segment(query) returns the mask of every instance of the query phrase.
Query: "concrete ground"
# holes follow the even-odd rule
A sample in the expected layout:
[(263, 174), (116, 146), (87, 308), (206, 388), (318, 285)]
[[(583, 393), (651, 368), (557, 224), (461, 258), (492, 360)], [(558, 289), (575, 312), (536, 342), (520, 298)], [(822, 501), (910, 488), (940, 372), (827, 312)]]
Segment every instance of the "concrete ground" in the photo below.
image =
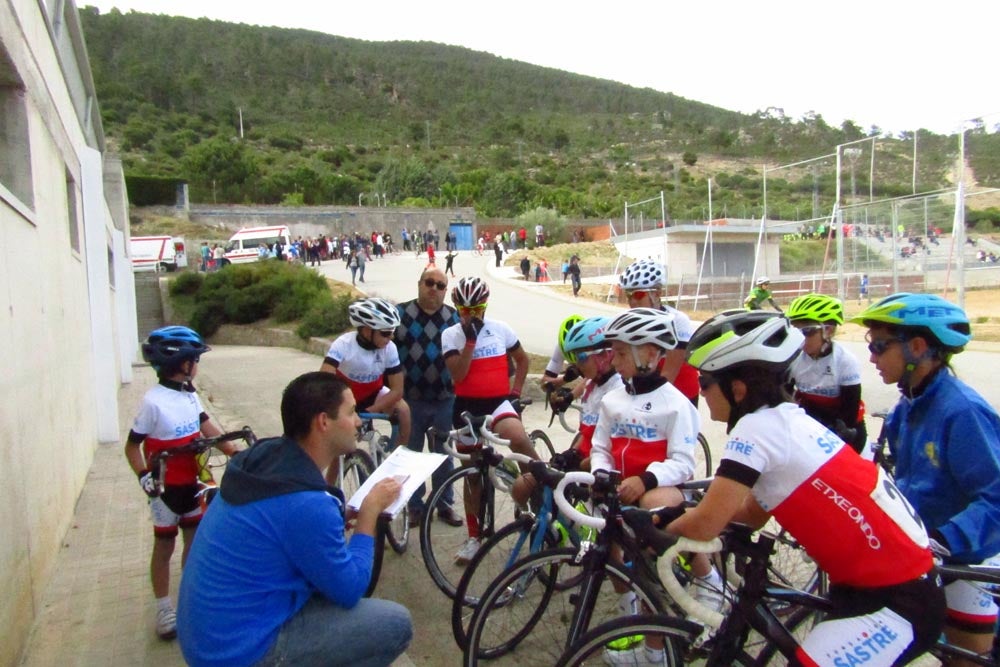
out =
[[(90, 666), (183, 665), (177, 643), (159, 641), (153, 632), (154, 608), (147, 570), (153, 537), (145, 500), (124, 458), (121, 444), (100, 445), (41, 606), (21, 665), (32, 667), (79, 665)], [(235, 429), (249, 423), (260, 437), (280, 433), (278, 410), (281, 390), (294, 376), (319, 367), (320, 357), (288, 349), (220, 345), (204, 356), (197, 384), (206, 408), (223, 429)], [(511, 323), (528, 351), (548, 355), (555, 343), (556, 328), (564, 317), (577, 312), (586, 316), (618, 312), (618, 307), (557, 295), (543, 285), (519, 281), (513, 269), (493, 267), (492, 258), (464, 254), (458, 264), (464, 274), (488, 277), (492, 292), (489, 316)], [(395, 664), (435, 667), (458, 664), (460, 656), (450, 632), (450, 604), (430, 581), (422, 561), (415, 533), (404, 556), (388, 553), (376, 595), (397, 600), (410, 608), (415, 621), (415, 638), (405, 657)], [(427, 259), (404, 254), (368, 263), (364, 288), (370, 293), (400, 300), (415, 297), (416, 280)], [(1000, 384), (993, 381), (997, 345), (984, 349), (973, 349), (955, 358), (959, 375), (981, 390), (994, 406), (1000, 401)], [(881, 384), (860, 341), (844, 342), (862, 361), (865, 392), (870, 411), (890, 406), (896, 400), (895, 389)], [(156, 380), (149, 366), (136, 366), (134, 382), (119, 391), (122, 441), (145, 392)], [(716, 461), (725, 438), (722, 426), (709, 421), (708, 410), (701, 404), (702, 430), (713, 445)], [(526, 429), (547, 427), (547, 415), (539, 405), (525, 411)], [(349, 280), (349, 273), (341, 262), (327, 262), (319, 271), (340, 280)], [(559, 450), (569, 445), (569, 435), (556, 426), (548, 431)], [(180, 575), (179, 544), (171, 577), (174, 595)], [(529, 656), (514, 656), (521, 666), (531, 663)], [(869, 431), (877, 434), (877, 425), (870, 423)]]

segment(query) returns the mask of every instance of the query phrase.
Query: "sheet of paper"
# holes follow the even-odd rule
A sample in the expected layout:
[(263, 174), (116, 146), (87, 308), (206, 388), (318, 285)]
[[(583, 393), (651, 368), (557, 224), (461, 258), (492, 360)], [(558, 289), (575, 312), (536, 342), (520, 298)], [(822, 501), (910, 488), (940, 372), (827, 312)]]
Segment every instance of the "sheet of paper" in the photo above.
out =
[(405, 478), (402, 491), (398, 500), (385, 511), (394, 516), (403, 508), (413, 494), (448, 457), (444, 454), (421, 452), (415, 452), (401, 445), (392, 452), (348, 501), (348, 506), (356, 509), (360, 508), (361, 504), (372, 488), (378, 481), (391, 477)]

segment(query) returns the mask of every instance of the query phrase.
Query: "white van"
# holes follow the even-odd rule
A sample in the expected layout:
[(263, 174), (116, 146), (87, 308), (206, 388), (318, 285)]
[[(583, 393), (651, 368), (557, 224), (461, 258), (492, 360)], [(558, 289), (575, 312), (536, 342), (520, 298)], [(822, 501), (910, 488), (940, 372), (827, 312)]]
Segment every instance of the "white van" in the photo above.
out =
[(234, 264), (254, 262), (260, 258), (260, 246), (269, 248), (276, 242), (286, 245), (290, 243), (290, 234), (287, 226), (273, 226), (241, 229), (232, 236), (227, 244), (225, 252), (225, 259)]
[(157, 271), (174, 271), (188, 266), (184, 237), (156, 236), (130, 237), (130, 255), (134, 272)]

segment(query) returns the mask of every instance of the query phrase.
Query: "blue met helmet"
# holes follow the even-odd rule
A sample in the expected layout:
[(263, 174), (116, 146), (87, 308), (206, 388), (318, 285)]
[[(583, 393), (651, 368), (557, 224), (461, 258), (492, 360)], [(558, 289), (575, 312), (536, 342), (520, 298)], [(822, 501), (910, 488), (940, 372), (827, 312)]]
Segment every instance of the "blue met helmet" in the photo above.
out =
[(568, 332), (563, 344), (563, 352), (571, 362), (575, 361), (576, 353), (584, 351), (605, 347), (609, 344), (605, 342), (604, 331), (610, 321), (609, 317), (591, 317), (579, 321)]
[(899, 293), (884, 298), (869, 307), (850, 321), (871, 327), (874, 323), (881, 323), (930, 338), (932, 343), (936, 341), (940, 346), (952, 352), (960, 351), (972, 339), (970, 323), (965, 311), (958, 306), (938, 296), (929, 294)]
[(169, 326), (153, 330), (142, 345), (143, 359), (149, 363), (158, 371), (165, 367), (172, 367), (190, 359), (196, 360), (202, 354), (211, 349), (204, 342), (200, 334), (186, 326)]

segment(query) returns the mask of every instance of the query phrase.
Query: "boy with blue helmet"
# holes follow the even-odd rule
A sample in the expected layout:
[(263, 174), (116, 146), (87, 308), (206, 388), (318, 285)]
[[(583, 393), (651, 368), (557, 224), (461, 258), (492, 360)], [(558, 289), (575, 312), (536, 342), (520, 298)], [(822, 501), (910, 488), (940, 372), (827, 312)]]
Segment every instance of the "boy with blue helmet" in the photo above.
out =
[[(959, 353), (972, 338), (969, 320), (962, 308), (934, 295), (897, 293), (875, 303), (851, 320), (868, 328), (867, 336), (870, 359), (886, 384), (897, 383), (902, 397), (885, 421), (885, 432), (896, 461), (895, 475), (897, 485), (926, 526), (931, 538), (950, 552), (949, 560), (969, 564), (999, 564), (1000, 547), (1000, 415), (980, 394), (956, 377), (948, 362), (954, 354)], [(998, 609), (990, 596), (965, 582), (954, 582), (945, 588), (948, 610), (946, 633), (950, 641), (979, 653), (990, 651)]]
[[(184, 537), (183, 563), (186, 559), (195, 533), (204, 511), (199, 499), (201, 466), (194, 454), (170, 457), (164, 467), (161, 492), (150, 469), (152, 457), (160, 452), (185, 445), (202, 436), (213, 437), (223, 433), (209, 418), (192, 384), (201, 355), (210, 350), (198, 333), (185, 326), (168, 326), (152, 331), (142, 346), (142, 356), (156, 371), (160, 382), (147, 392), (126, 441), (125, 455), (149, 501), (154, 527), (154, 541), (150, 569), (152, 587), (157, 603), (156, 633), (162, 640), (176, 637), (176, 615), (169, 595), (170, 561), (179, 527)], [(235, 446), (227, 442), (218, 446), (228, 456), (235, 452)]]

